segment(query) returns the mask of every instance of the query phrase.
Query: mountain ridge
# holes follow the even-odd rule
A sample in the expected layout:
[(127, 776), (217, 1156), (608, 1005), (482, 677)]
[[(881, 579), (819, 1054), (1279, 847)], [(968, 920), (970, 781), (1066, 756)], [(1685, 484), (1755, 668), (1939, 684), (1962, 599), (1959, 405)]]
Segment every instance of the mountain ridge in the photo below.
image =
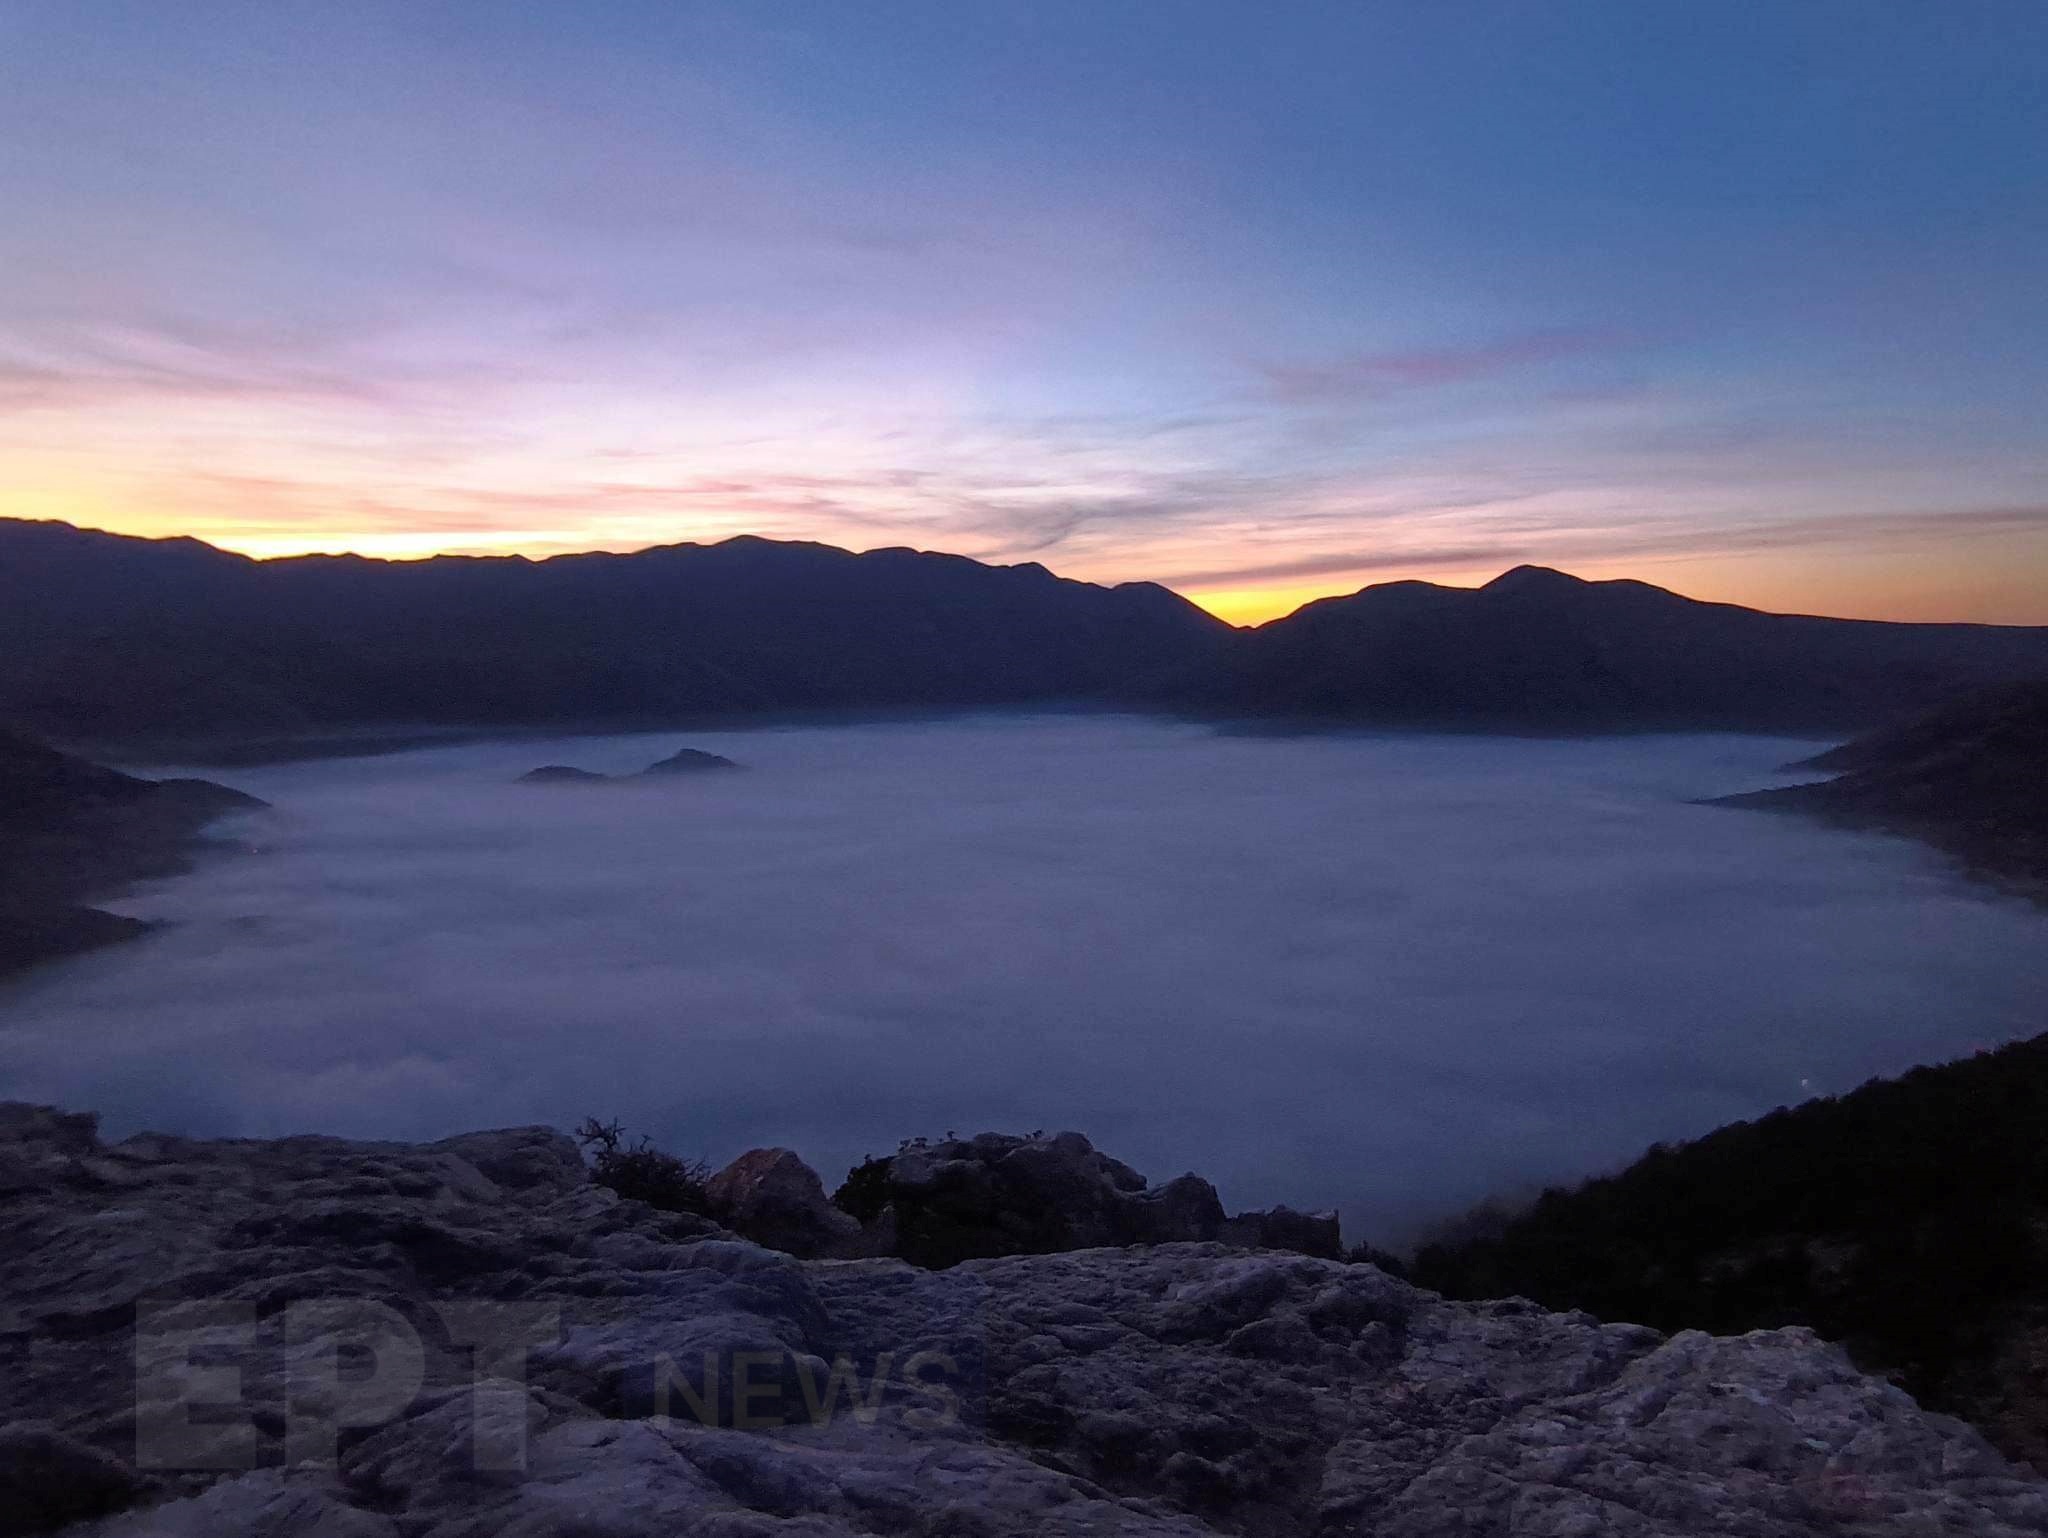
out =
[(1783, 614), (1687, 597), (1634, 579), (1588, 580), (1543, 567), (1521, 565), (1474, 589), (1397, 581), (1315, 601), (1287, 616), (1242, 634), (1214, 675), (1189, 692), (1213, 710), (1305, 722), (1351, 721), (1416, 726), (1463, 724), (1533, 730), (1757, 730), (1848, 735), (1929, 709), (1969, 690), (2048, 672), (2048, 628), (1906, 623)]
[(1230, 627), (1155, 584), (1108, 589), (1060, 578), (1038, 566), (991, 568), (961, 557), (891, 549), (863, 553), (749, 537), (618, 555), (598, 551), (537, 562), (515, 557), (439, 557), (404, 563), (354, 556), (304, 556), (261, 562), (187, 539), (153, 542), (55, 524), (0, 523), (0, 717), (55, 738), (82, 741), (208, 733), (286, 732), (392, 722), (495, 727), (848, 708), (949, 708), (1115, 698), (1133, 677), (1182, 669)]
[(1094, 584), (1057, 576), (1035, 561), (1007, 567), (898, 545), (865, 552), (758, 536), (550, 556), (436, 556), (401, 562), (349, 554), (255, 559), (182, 536), (152, 541), (54, 522), (0, 521), (0, 720), (76, 745), (274, 737), (410, 725), (467, 729), (598, 728), (817, 713), (1084, 705), (1248, 722), (1555, 731), (1713, 729), (1848, 733), (1880, 726), (1969, 690), (2048, 672), (2048, 627), (1913, 624), (1785, 615), (1692, 599), (1633, 579), (1590, 581), (1551, 568), (1519, 565), (1476, 589), (1396, 581), (1317, 601), (1260, 627), (1235, 628), (1158, 583)]

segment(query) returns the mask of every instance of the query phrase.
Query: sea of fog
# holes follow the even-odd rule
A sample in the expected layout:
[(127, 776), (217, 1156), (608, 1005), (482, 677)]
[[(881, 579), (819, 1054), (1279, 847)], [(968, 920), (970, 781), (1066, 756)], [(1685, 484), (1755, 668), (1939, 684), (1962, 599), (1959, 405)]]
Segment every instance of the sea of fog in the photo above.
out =
[[(1118, 717), (1040, 717), (499, 742), (215, 773), (275, 804), (223, 828), (223, 855), (117, 905), (169, 925), (141, 942), (58, 965), (0, 990), (0, 1095), (101, 1110), (107, 1129), (262, 1135), (304, 1131), (407, 1138), (600, 1114), (716, 1162), (763, 1143), (795, 1147), (834, 1184), (851, 1163), (913, 1134), (1075, 1128), (1158, 1179), (1192, 1168), (1216, 1181), (1227, 1205), (1341, 1206), (1348, 1236), (1392, 1243), (1477, 1199), (1617, 1166), (1650, 1144), (2048, 1027), (2048, 919), (1961, 882), (1916, 845), (1687, 801), (1769, 783), (1812, 743), (1721, 735), (1566, 741), (1440, 736), (1258, 738)], [(685, 744), (728, 754), (746, 768), (654, 784), (516, 786), (515, 776), (545, 762), (630, 772)]]

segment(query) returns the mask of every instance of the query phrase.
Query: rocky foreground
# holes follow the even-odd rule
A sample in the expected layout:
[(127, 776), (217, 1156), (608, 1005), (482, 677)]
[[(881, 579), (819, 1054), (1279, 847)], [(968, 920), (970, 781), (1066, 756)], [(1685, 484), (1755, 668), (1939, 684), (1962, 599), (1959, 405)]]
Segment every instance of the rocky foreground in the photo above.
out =
[(88, 1117), (8, 1105), (0, 1122), (0, 1532), (424, 1538), (428, 1535), (917, 1534), (2048, 1534), (2048, 1486), (1799, 1329), (1720, 1339), (1599, 1323), (1517, 1301), (1452, 1304), (1366, 1265), (1209, 1241), (980, 1259), (933, 1271), (895, 1259), (800, 1261), (689, 1215), (662, 1212), (591, 1183), (576, 1145), (546, 1128), (481, 1133), (418, 1146), (337, 1141), (201, 1142), (151, 1135), (103, 1145)]

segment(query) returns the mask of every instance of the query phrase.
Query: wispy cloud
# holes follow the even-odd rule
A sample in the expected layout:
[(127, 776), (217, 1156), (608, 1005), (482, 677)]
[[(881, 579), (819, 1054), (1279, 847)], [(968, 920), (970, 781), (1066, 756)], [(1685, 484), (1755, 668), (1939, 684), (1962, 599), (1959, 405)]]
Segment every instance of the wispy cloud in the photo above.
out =
[(1416, 536), (1427, 529), (1395, 513), (1386, 519), (1386, 542), (1376, 547), (1319, 549), (1293, 557), (1179, 571), (1159, 578), (1168, 586), (1199, 592), (1344, 576), (1366, 579), (1385, 572), (1477, 571), (1489, 575), (1524, 561), (1594, 566), (1633, 561), (1705, 560), (1779, 552), (1879, 552), (2011, 537), (2048, 538), (2048, 506), (1926, 508), (1882, 515), (1829, 515), (1719, 521), (1617, 519), (1592, 524), (1561, 509), (1524, 516), (1503, 508), (1473, 520), (1478, 530), (1496, 535), (1460, 543), (1431, 543)]
[(377, 355), (372, 338), (186, 317), (178, 321), (113, 319), (69, 323), (60, 321), (0, 330), (0, 410), (86, 412), (102, 407), (153, 402), (186, 403), (317, 404), (402, 409), (422, 387), (475, 386), (476, 371), (449, 360), (426, 370)]
[[(1104, 580), (1154, 578), (1196, 592), (1270, 588), (1275, 604), (1393, 574), (1490, 573), (1522, 560), (1591, 565), (1833, 550), (1909, 552), (2035, 539), (2045, 528), (2040, 508), (2017, 498), (1948, 510), (1909, 500), (1926, 455), (1909, 434), (1869, 430), (1847, 443), (1842, 426), (1658, 393), (1517, 392), (1513, 411), (1474, 408), (1437, 390), (1606, 355), (1629, 344), (1615, 333), (1559, 330), (1268, 370), (1265, 406), (1221, 393), (1156, 412), (1112, 403), (1071, 410), (838, 396), (722, 403), (694, 380), (653, 384), (647, 397), (577, 383), (533, 311), (523, 311), (542, 344), (529, 362), (501, 374), (489, 355), (428, 333), (157, 320), (20, 327), (0, 361), (0, 411), (35, 409), (11, 437), (105, 461), (118, 441), (138, 532), (189, 531), (261, 555), (344, 549), (387, 555), (619, 549), (753, 533), (850, 545), (914, 544), (1001, 562), (1042, 560), (1067, 574)], [(1782, 489), (1827, 477), (1829, 495), (1780, 504)], [(67, 516), (64, 503), (20, 506), (0, 483), (0, 510)], [(1855, 472), (1874, 492), (1861, 506), (1844, 494)]]
[(1453, 345), (1355, 354), (1326, 361), (1264, 364), (1259, 369), (1271, 397), (1290, 404), (1369, 399), (1486, 379), (1563, 360), (1618, 351), (1627, 341), (1614, 333), (1589, 330), (1557, 330), (1513, 336), (1475, 345)]
[(1345, 574), (1490, 565), (1511, 566), (1524, 560), (1530, 551), (1520, 545), (1482, 543), (1450, 546), (1427, 546), (1361, 551), (1337, 551), (1297, 559), (1203, 571), (1184, 572), (1158, 579), (1170, 587), (1198, 590)]

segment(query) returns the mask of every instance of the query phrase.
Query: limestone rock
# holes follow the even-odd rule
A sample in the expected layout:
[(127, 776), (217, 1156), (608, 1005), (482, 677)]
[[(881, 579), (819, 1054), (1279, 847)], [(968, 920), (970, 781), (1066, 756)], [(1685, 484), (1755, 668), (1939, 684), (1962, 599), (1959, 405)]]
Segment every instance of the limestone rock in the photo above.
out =
[(742, 1155), (711, 1178), (706, 1187), (712, 1217), (758, 1244), (800, 1256), (813, 1257), (832, 1252), (859, 1233), (859, 1222), (830, 1202), (817, 1175), (793, 1150), (766, 1147)]
[[(221, 1143), (152, 1136), (104, 1145), (86, 1120), (9, 1106), (0, 1115), (0, 1515), (11, 1532), (60, 1531), (72, 1538), (419, 1538), (716, 1535), (1246, 1535), (1668, 1535), (2048, 1538), (2048, 1486), (1802, 1330), (1671, 1337), (1519, 1302), (1450, 1303), (1364, 1264), (1203, 1242), (982, 1258), (934, 1271), (891, 1259), (803, 1261), (590, 1186), (556, 1134), (528, 1128), (416, 1146), (310, 1137)], [(353, 1390), (319, 1369), (364, 1344), (367, 1320), (383, 1342), (415, 1338), (390, 1400), (319, 1437)], [(237, 1389), (170, 1458), (143, 1459), (203, 1361), (232, 1346)], [(1115, 1165), (1068, 1139), (1059, 1158), (1022, 1160), (1061, 1187), (1086, 1168), (1135, 1203), (1148, 1199)], [(930, 1150), (910, 1172), (941, 1191), (1017, 1151)], [(751, 1164), (767, 1190), (793, 1174), (775, 1150)], [(1172, 1198), (1207, 1213), (1196, 1188)]]
[[(851, 1174), (836, 1199), (869, 1224), (865, 1252), (893, 1254), (927, 1266), (946, 1266), (967, 1259), (1113, 1245), (1199, 1242), (1219, 1239), (1248, 1248), (1281, 1249), (1336, 1258), (1344, 1252), (1336, 1213), (1299, 1213), (1285, 1207), (1228, 1217), (1212, 1184), (1191, 1172), (1155, 1186), (1134, 1168), (1099, 1151), (1079, 1132), (1064, 1132), (1050, 1137), (996, 1134), (909, 1143), (891, 1159), (871, 1159)], [(888, 1242), (878, 1239), (880, 1221), (888, 1225)]]
[(1282, 1205), (1268, 1210), (1243, 1213), (1227, 1221), (1219, 1234), (1225, 1241), (1253, 1248), (1290, 1250), (1335, 1259), (1343, 1254), (1339, 1216), (1333, 1211), (1302, 1213)]
[(1154, 1188), (1132, 1167), (1100, 1151), (1078, 1131), (1049, 1136), (984, 1133), (972, 1138), (910, 1143), (890, 1159), (871, 1160), (850, 1175), (837, 1200), (871, 1222), (884, 1218), (893, 1236), (887, 1251), (928, 1267), (950, 1265), (967, 1258), (1058, 1251), (1104, 1245), (1196, 1241), (1215, 1238), (1225, 1215), (1212, 1185), (1191, 1173)]

